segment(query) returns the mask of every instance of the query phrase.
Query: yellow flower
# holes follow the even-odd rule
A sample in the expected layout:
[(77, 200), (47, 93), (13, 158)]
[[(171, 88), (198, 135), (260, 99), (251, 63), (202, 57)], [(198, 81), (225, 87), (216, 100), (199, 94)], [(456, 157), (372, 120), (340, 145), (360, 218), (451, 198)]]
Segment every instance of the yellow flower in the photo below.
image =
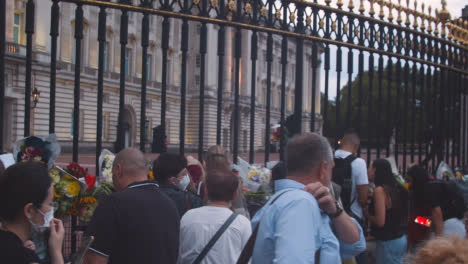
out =
[(408, 192), (409, 189), (409, 184), (408, 183), (404, 183), (403, 186)]
[(149, 170), (148, 175), (149, 180), (153, 181), (154, 179), (154, 175), (152, 171), (153, 170)]
[(60, 194), (57, 193), (55, 188), (53, 188), (54, 199), (55, 198), (60, 198), (61, 197)]
[(75, 181), (71, 181), (68, 185), (67, 187), (67, 191), (66, 192), (67, 196), (74, 197), (78, 195), (80, 191), (81, 187), (79, 183), (80, 182)]
[(96, 198), (95, 198), (91, 196), (86, 196), (88, 197), (84, 197), (80, 199), (80, 204), (92, 204), (97, 203), (97, 202)]

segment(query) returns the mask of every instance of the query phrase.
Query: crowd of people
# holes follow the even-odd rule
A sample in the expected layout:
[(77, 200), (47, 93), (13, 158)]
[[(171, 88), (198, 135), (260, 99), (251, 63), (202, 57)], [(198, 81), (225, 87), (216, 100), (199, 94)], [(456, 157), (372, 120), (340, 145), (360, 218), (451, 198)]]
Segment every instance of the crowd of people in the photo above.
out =
[[(431, 180), (426, 170), (420, 166), (414, 166), (407, 171), (408, 190), (395, 179), (390, 162), (385, 159), (377, 159), (367, 166), (364, 160), (356, 156), (360, 145), (359, 135), (350, 129), (344, 133), (340, 148), (334, 154), (327, 138), (315, 133), (304, 133), (293, 138), (288, 142), (285, 162), (279, 162), (273, 170), (274, 192), (266, 204), (252, 216), (246, 209), (241, 179), (233, 173), (227, 153), (220, 145), (209, 148), (202, 161), (172, 153), (163, 153), (153, 163), (154, 181), (149, 180), (147, 163), (142, 152), (132, 148), (124, 149), (116, 155), (112, 168), (112, 178), (115, 192), (100, 202), (85, 233), (86, 237), (94, 237), (84, 255), (83, 263), (176, 263), (182, 264), (247, 263), (389, 263), (468, 263), (468, 245), (463, 219), (464, 209), (447, 197), (450, 190), (444, 183)], [(39, 263), (34, 244), (29, 240), (34, 233), (48, 231), (48, 261), (53, 264), (65, 262), (62, 253), (64, 229), (61, 221), (54, 218), (53, 190), (47, 168), (39, 163), (30, 161), (17, 163), (0, 172), (0, 259), (2, 263)], [(430, 219), (433, 224), (420, 225), (415, 218)]]

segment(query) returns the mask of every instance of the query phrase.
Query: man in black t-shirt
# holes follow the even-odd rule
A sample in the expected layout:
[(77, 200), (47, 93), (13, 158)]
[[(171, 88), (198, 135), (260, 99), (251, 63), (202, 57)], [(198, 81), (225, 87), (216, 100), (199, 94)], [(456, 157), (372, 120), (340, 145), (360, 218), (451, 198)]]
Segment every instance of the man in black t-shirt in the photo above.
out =
[(432, 214), (432, 224), (434, 227), (434, 231), (436, 235), (442, 235), (443, 233), (444, 222), (448, 219), (455, 218), (463, 218), (464, 211), (463, 198), (455, 196), (456, 190), (450, 190), (450, 182), (436, 181), (432, 181), (425, 184), (424, 191), (424, 195), (425, 199), (429, 204), (431, 208)]
[(92, 235), (95, 239), (86, 254), (84, 263), (142, 263), (166, 263), (171, 264), (177, 261), (179, 241), (179, 216), (174, 202), (161, 192), (158, 185), (154, 182), (147, 181), (147, 169), (143, 155), (138, 149), (126, 149), (117, 154), (112, 169), (114, 186), (117, 192), (112, 194), (100, 203), (94, 214), (85, 235)]

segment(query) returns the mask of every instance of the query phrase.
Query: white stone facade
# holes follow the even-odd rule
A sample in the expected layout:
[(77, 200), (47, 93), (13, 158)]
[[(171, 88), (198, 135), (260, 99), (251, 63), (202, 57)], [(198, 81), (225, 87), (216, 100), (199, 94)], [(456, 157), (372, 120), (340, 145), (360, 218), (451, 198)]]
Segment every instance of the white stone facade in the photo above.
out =
[[(11, 149), (12, 143), (23, 136), (24, 124), (24, 102), (26, 38), (24, 33), (26, 0), (12, 0), (7, 2), (6, 33), (7, 46), (6, 59), (6, 109), (4, 139), (6, 150)], [(74, 78), (74, 30), (75, 4), (60, 3), (59, 37), (58, 42), (56, 90), (56, 117), (55, 132), (63, 145), (71, 146)], [(99, 8), (85, 6), (84, 11), (85, 22), (82, 55), (80, 110), (80, 146), (94, 146), (96, 135), (98, 48), (97, 33)], [(36, 1), (35, 32), (33, 38), (33, 65), (32, 88), (36, 87), (40, 92), (40, 99), (37, 107), (31, 110), (31, 135), (48, 135), (49, 119), (50, 58), (50, 1)], [(104, 83), (103, 126), (104, 147), (112, 147), (116, 139), (119, 96), (120, 48), (120, 10), (108, 10)], [(131, 13), (129, 21), (129, 40), (127, 46), (128, 74), (126, 78), (125, 109), (124, 118), (131, 125), (127, 133), (128, 145), (136, 146), (139, 142), (141, 73), (142, 69), (141, 26), (142, 14)], [(170, 35), (168, 57), (168, 73), (166, 123), (169, 147), (179, 145), (180, 105), (181, 53), (180, 49), (182, 20), (170, 19)], [(199, 98), (199, 37), (200, 23), (189, 22), (189, 46), (187, 67), (186, 148), (195, 149), (198, 143)], [(161, 37), (162, 33), (162, 17), (152, 16), (150, 22), (149, 71), (150, 75), (147, 87), (148, 142), (151, 142), (151, 128), (160, 124), (162, 65)], [(204, 143), (205, 147), (216, 144), (216, 134), (218, 71), (217, 40), (218, 36), (218, 26), (209, 24), (206, 60), (205, 83), (205, 114)], [(251, 62), (250, 58), (251, 32), (242, 31), (242, 54), (240, 70), (240, 108), (239, 151), (248, 151), (250, 131)], [(234, 98), (234, 29), (226, 28), (226, 33), (223, 82), (222, 143), (226, 148), (232, 143)], [(255, 148), (264, 149), (266, 90), (266, 34), (259, 33), (256, 88)], [(271, 95), (271, 126), (280, 120), (281, 72), (280, 56), (281, 52), (281, 36), (274, 36)], [(303, 130), (308, 131), (310, 127), (310, 116), (312, 105), (312, 92), (311, 43), (306, 41), (304, 65)], [(295, 39), (288, 42), (288, 56), (286, 90), (286, 116), (292, 114), (294, 105), (295, 61)], [(320, 114), (320, 99), (318, 85), (315, 112)], [(15, 27), (19, 28), (19, 34), (15, 33)], [(317, 85), (319, 76), (317, 72)]]

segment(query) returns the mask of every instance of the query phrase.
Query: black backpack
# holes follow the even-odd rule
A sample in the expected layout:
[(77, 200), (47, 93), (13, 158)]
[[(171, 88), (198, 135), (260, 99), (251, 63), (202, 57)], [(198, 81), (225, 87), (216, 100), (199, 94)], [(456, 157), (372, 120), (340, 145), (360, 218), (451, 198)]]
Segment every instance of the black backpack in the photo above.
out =
[(344, 158), (334, 158), (335, 166), (332, 172), (332, 181), (339, 185), (341, 189), (340, 197), (344, 208), (346, 212), (350, 212), (351, 204), (355, 201), (351, 201), (352, 181), (352, 171), (351, 164), (357, 157), (353, 155), (349, 155), (348, 157)]

